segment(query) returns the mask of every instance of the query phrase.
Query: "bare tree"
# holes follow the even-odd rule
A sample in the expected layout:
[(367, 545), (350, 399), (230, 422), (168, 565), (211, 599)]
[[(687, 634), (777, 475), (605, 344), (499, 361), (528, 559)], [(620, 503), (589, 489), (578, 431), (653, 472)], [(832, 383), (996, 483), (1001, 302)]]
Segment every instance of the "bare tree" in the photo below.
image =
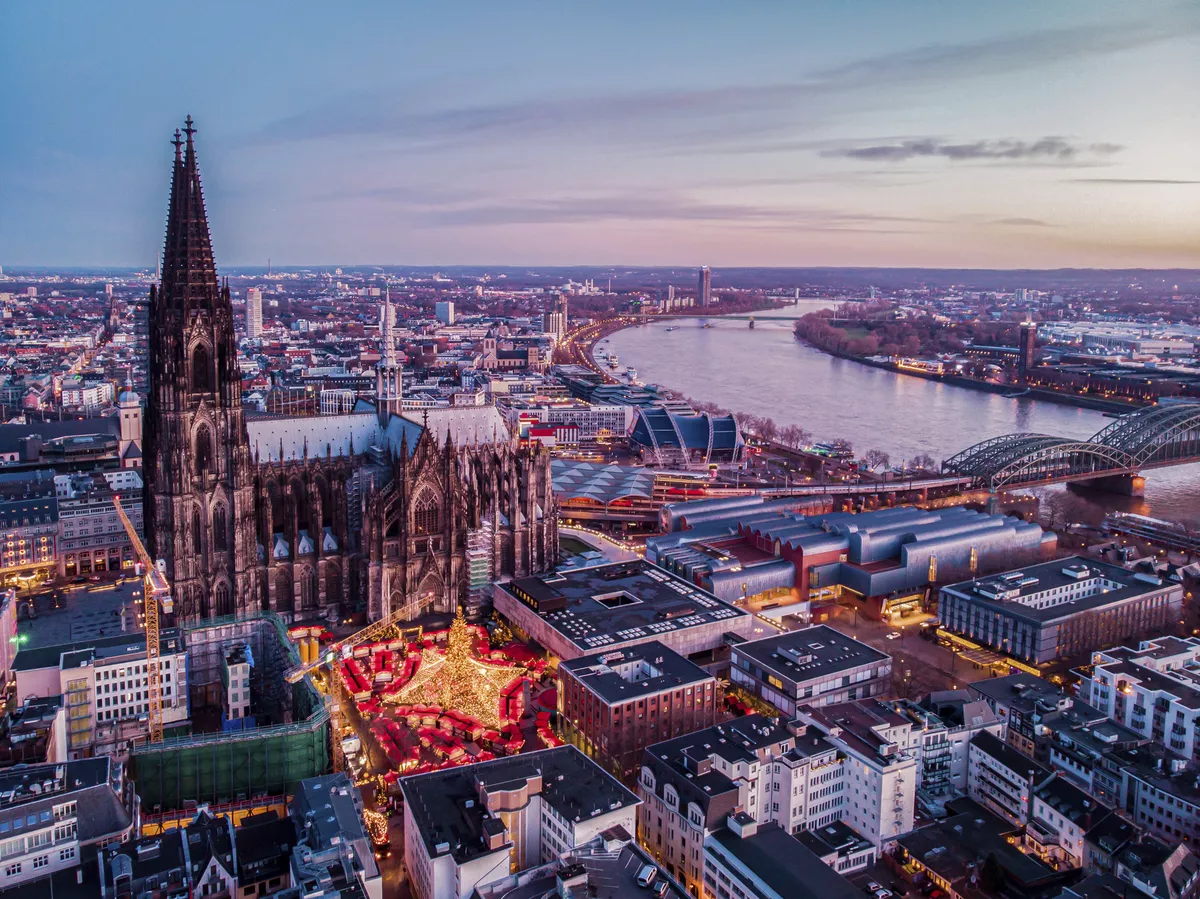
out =
[(911, 465), (915, 468), (922, 471), (937, 471), (937, 462), (931, 455), (924, 453), (920, 453), (911, 459)]
[(874, 470), (887, 467), (890, 461), (890, 457), (886, 452), (876, 449), (871, 449), (866, 452), (864, 456), (864, 461), (871, 470)]
[(779, 431), (777, 426), (773, 419), (769, 417), (764, 417), (758, 420), (758, 433), (762, 440), (769, 441), (773, 441), (778, 435)]

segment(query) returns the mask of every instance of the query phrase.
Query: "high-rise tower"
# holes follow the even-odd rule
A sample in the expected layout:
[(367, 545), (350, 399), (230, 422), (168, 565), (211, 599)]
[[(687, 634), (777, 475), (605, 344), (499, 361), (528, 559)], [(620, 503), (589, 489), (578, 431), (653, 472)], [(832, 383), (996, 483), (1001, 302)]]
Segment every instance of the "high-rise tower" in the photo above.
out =
[(260, 288), (249, 288), (246, 292), (246, 335), (248, 339), (259, 339), (262, 335), (262, 292)]
[(180, 624), (258, 609), (253, 472), (241, 401), (241, 389), (229, 287), (218, 282), (196, 158), (193, 123), (189, 115), (182, 139), (176, 130), (173, 175), (160, 286), (151, 288), (149, 304), (149, 387), (144, 436), (144, 490), (146, 541), (151, 557), (165, 559)]
[(701, 307), (706, 307), (710, 305), (711, 301), (711, 272), (709, 266), (702, 266), (699, 270), (697, 305)]

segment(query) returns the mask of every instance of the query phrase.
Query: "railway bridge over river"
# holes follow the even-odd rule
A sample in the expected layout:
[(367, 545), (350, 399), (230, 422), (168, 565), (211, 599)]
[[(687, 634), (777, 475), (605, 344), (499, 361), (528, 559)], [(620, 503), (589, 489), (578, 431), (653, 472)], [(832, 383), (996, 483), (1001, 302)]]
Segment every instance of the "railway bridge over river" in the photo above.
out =
[(942, 462), (943, 475), (970, 478), (974, 487), (994, 492), (1007, 488), (1081, 481), (1095, 482), (1098, 487), (1130, 495), (1141, 495), (1143, 483), (1142, 471), (1200, 461), (1200, 401), (1168, 401), (1121, 416), (1085, 441), (1032, 433), (1011, 434), (985, 440)]

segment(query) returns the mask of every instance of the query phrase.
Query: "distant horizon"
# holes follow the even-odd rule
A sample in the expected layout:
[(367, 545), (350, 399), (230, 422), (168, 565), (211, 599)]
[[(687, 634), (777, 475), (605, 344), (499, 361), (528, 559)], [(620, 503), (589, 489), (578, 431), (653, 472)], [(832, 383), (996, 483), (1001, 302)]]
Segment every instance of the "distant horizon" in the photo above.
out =
[[(704, 263), (691, 265), (603, 263), (557, 263), (551, 264), (515, 263), (288, 263), (265, 265), (222, 265), (218, 262), (217, 271), (225, 271), (274, 273), (300, 269), (318, 271), (341, 269), (356, 272), (365, 269), (392, 269), (442, 271), (471, 269), (485, 271), (520, 270), (552, 272), (570, 270), (620, 270), (624, 272), (651, 272), (672, 271), (696, 273)], [(1163, 273), (1200, 274), (1200, 267), (1180, 266), (1154, 267), (1142, 266), (1120, 266), (996, 267), (897, 265), (708, 265), (714, 276), (721, 272), (759, 271), (764, 272), (922, 272), (951, 272), (1001, 274), (1052, 274), (1061, 272), (1142, 273), (1152, 274)], [(154, 265), (103, 264), (99, 265), (74, 264), (68, 265), (38, 264), (34, 265), (0, 262), (0, 269), (7, 278), (13, 272), (72, 272), (87, 273), (107, 271), (139, 272), (151, 269)]]
[(1200, 119), (1191, 114), (1190, 89), (1200, 81), (1200, 6), (1190, 0), (1063, 0), (1059, 3), (949, 4), (933, 0), (733, 5), (712, 1), (549, 6), (532, 1), (435, 5), (210, 2), (203, 9), (138, 1), (116, 6), (68, 0), (56, 4), (8, 3), (2, 15), (10, 43), (0, 58), (0, 79), (15, 86), (0, 104), (1, 255), (31, 267), (117, 268), (116, 260), (152, 260), (161, 245), (172, 161), (171, 135), (192, 114), (217, 260), (240, 268), (270, 259), (370, 259), (481, 260), (471, 265), (571, 268), (583, 257), (624, 260), (618, 267), (659, 267), (658, 259), (681, 259), (715, 268), (863, 268), (973, 271), (1192, 270), (1200, 266)]

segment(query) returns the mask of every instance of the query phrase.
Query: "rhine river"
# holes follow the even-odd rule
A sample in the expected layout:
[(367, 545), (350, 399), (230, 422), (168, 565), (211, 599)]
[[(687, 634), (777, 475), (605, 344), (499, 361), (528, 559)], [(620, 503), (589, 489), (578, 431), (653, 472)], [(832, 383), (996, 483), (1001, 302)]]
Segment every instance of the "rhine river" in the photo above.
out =
[[(1013, 399), (881, 370), (829, 356), (795, 339), (790, 321), (758, 321), (752, 330), (745, 319), (707, 319), (714, 325), (706, 330), (701, 320), (683, 318), (624, 330), (611, 335), (601, 347), (619, 356), (619, 372), (631, 367), (643, 383), (662, 385), (695, 400), (712, 402), (736, 412), (772, 417), (779, 426), (794, 424), (805, 428), (817, 440), (849, 439), (858, 455), (876, 448), (889, 453), (893, 466), (922, 452), (940, 461), (979, 441), (1011, 432), (1031, 432), (1085, 439), (1113, 421), (1099, 412), (1024, 398)], [(1078, 494), (1107, 509), (1120, 509), (1167, 518), (1200, 520), (1200, 463), (1147, 472), (1144, 501), (1078, 489)], [(829, 306), (821, 301), (800, 301), (799, 305), (761, 313), (759, 317), (795, 317)]]

